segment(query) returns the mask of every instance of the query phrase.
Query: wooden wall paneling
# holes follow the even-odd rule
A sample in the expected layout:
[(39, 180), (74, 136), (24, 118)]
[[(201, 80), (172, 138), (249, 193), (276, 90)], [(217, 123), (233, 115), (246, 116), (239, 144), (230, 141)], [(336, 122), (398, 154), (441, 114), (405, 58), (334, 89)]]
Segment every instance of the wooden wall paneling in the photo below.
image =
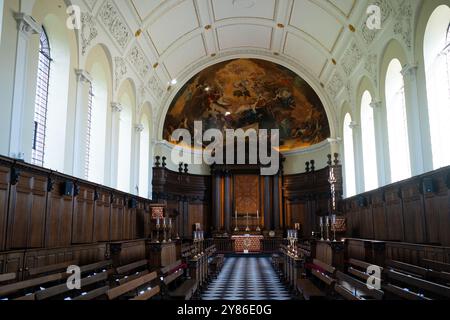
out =
[(96, 190), (96, 197), (94, 215), (94, 223), (93, 242), (105, 242), (110, 240), (110, 224), (111, 208), (111, 204), (110, 191), (105, 190), (100, 188)]
[(404, 241), (405, 237), (404, 234), (405, 232), (404, 227), (403, 208), (401, 196), (398, 186), (393, 187), (385, 189), (385, 201), (386, 215), (387, 235), (387, 239), (393, 241)]
[(138, 204), (136, 211), (136, 238), (146, 238), (151, 236), (151, 212), (149, 206), (144, 202), (140, 201)]
[(63, 187), (65, 182), (69, 182), (70, 181), (66, 178), (54, 175), (50, 177), (52, 186), (49, 192), (48, 197), (46, 225), (45, 238), (46, 236), (46, 247), (48, 248), (69, 247), (72, 243), (72, 228), (73, 206), (73, 195), (63, 195)]
[(15, 278), (19, 281), (23, 279), (24, 260), (24, 256), (25, 252), (23, 251), (18, 251), (14, 252), (10, 252), (5, 254), (6, 258), (5, 260), (4, 273), (15, 273), (17, 274), (17, 278)]
[(123, 232), (124, 228), (123, 226), (124, 222), (125, 200), (123, 196), (114, 194), (112, 198), (111, 211), (111, 220), (110, 224), (111, 230), (111, 241), (118, 241), (123, 240)]
[(75, 246), (72, 248), (73, 254), (73, 260), (78, 261), (80, 266), (90, 264), (101, 261), (106, 259), (107, 250), (107, 246), (106, 242), (101, 244), (83, 245), (79, 246)]
[[(6, 229), (8, 210), (9, 203), (10, 185), (11, 173), (10, 164), (0, 161), (0, 252), (5, 250), (6, 244)], [(0, 273), (2, 269), (0, 265)]]
[(37, 248), (43, 246), (45, 227), (45, 215), (47, 200), (47, 177), (24, 167), (18, 167), (11, 169), (18, 173), (17, 178), (17, 182), (12, 184), (11, 189), (10, 196), (8, 217), (7, 238), (8, 239), (6, 249), (9, 250), (31, 248)]
[(352, 202), (352, 206), (353, 210), (351, 211), (352, 229), (351, 236), (354, 237), (361, 237), (362, 235), (363, 230), (362, 229), (362, 225), (361, 220), (362, 222), (361, 213), (361, 208), (357, 203), (356, 199), (355, 198)]
[(73, 222), (72, 227), (72, 244), (84, 244), (93, 242), (94, 217), (95, 203), (95, 191), (94, 187), (80, 183), (77, 186), (77, 193), (78, 193), (74, 199)]
[(125, 197), (124, 200), (125, 201), (123, 215), (123, 223), (122, 240), (131, 240), (133, 239), (132, 234), (132, 228), (133, 212), (135, 212), (135, 209), (133, 209), (129, 208), (129, 201), (130, 199)]
[(0, 274), (7, 273), (4, 270), (6, 262), (6, 254), (0, 254)]
[(115, 267), (124, 265), (128, 264), (148, 258), (146, 255), (146, 241), (139, 239), (137, 240), (127, 241), (113, 242), (109, 244), (110, 248), (109, 251)]
[(371, 239), (375, 238), (374, 237), (373, 230), (373, 217), (372, 206), (370, 202), (369, 205), (363, 208), (361, 208), (362, 228), (362, 235), (361, 233), (362, 238)]
[(192, 226), (196, 223), (201, 223), (202, 228), (206, 227), (205, 226), (205, 205), (202, 203), (189, 203), (188, 209), (189, 215), (188, 225), (189, 225), (192, 230)]
[(373, 225), (373, 238), (379, 240), (387, 240), (387, 226), (385, 206), (384, 195), (383, 189), (378, 192), (375, 192), (372, 196), (372, 203)]
[(402, 193), (404, 213), (405, 224), (405, 241), (412, 243), (426, 243), (425, 231), (426, 229), (426, 224), (423, 206), (423, 201), (421, 191), (421, 184), (416, 180), (401, 186)]
[(449, 185), (447, 185), (447, 176), (435, 175), (433, 178), (436, 188), (436, 192), (424, 193), (424, 205), (426, 225), (427, 229), (426, 228), (427, 239), (429, 243), (440, 244), (446, 246), (450, 246), (450, 226)]

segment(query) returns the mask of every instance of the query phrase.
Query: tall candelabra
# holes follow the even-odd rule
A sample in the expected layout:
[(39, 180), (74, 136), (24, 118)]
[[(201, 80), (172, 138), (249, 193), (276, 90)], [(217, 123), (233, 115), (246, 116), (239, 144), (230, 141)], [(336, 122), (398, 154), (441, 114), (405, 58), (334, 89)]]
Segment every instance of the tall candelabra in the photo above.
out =
[(288, 230), (287, 233), (287, 238), (289, 243), (288, 248), (289, 253), (296, 258), (298, 257), (298, 251), (297, 247), (298, 235), (297, 230)]
[(160, 243), (159, 239), (160, 235), (160, 231), (161, 227), (160, 222), (158, 217), (156, 225), (157, 236), (156, 234), (156, 239), (155, 243)]
[(328, 215), (325, 219), (326, 221), (326, 225), (325, 223), (326, 229), (326, 240), (329, 241), (330, 241), (329, 234), (330, 220)]
[(320, 221), (321, 237), (321, 241), (325, 241), (324, 240), (323, 234), (324, 236), (323, 230), (324, 224), (323, 217), (320, 217)]
[(333, 242), (336, 242), (336, 216), (334, 213), (331, 217), (331, 221), (333, 234)]
[(194, 231), (194, 239), (193, 239), (195, 251), (194, 258), (196, 258), (202, 256), (204, 253), (204, 232), (202, 231)]

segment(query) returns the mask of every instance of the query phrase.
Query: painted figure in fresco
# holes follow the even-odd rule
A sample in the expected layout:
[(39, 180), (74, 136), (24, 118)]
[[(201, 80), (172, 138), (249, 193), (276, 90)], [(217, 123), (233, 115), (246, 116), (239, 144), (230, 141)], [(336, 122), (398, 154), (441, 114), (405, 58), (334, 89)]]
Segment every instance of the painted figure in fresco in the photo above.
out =
[(283, 67), (267, 61), (252, 59), (236, 59), (220, 63), (202, 71), (188, 82), (179, 92), (170, 106), (165, 123), (164, 138), (168, 141), (171, 133), (178, 128), (188, 128), (193, 135), (193, 121), (202, 120), (205, 132), (208, 128), (228, 129), (248, 128), (265, 129), (279, 129), (282, 142), (285, 148), (291, 148), (304, 147), (321, 142), (330, 136), (329, 125), (324, 108), (318, 96), (306, 82), (293, 72)]

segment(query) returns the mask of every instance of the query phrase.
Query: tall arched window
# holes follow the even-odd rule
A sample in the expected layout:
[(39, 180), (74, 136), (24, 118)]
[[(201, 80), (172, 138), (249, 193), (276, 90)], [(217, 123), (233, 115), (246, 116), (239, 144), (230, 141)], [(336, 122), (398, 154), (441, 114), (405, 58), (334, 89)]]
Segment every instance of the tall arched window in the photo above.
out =
[(405, 87), (400, 60), (394, 59), (389, 64), (386, 76), (385, 88), (386, 102), (387, 121), (391, 174), (391, 182), (395, 182), (411, 177), (411, 171), (409, 145), (407, 118), (406, 114)]
[(361, 126), (362, 138), (363, 158), (365, 191), (376, 189), (378, 186), (378, 174), (377, 165), (375, 132), (374, 121), (374, 114), (371, 106), (372, 100), (371, 94), (367, 91), (365, 91), (362, 97), (361, 106)]
[(344, 164), (345, 170), (345, 177), (346, 197), (350, 197), (356, 194), (355, 169), (354, 147), (353, 134), (351, 114), (347, 114), (344, 119), (343, 138), (344, 136), (344, 154), (345, 160)]
[(426, 77), (427, 87), (429, 119), (434, 169), (450, 165), (450, 148), (448, 148), (448, 128), (450, 121), (450, 7), (443, 5), (436, 8), (436, 9), (430, 17), (425, 33), (424, 42), (424, 53)]
[(31, 158), (32, 164), (43, 166), (44, 164), (44, 160), (46, 136), (48, 97), (49, 82), (51, 59), (50, 45), (45, 30), (43, 30), (40, 36), (39, 57), (36, 92), (35, 102), (34, 121), (32, 152), (32, 156)]
[(141, 132), (140, 141), (140, 149), (139, 172), (139, 194), (141, 197), (148, 198), (149, 196), (148, 191), (149, 193), (149, 167), (150, 137), (149, 122), (148, 117), (144, 114), (142, 118), (143, 131)]
[(120, 113), (119, 135), (118, 162), (117, 184), (117, 188), (125, 192), (130, 192), (131, 164), (131, 154), (132, 132), (132, 120), (131, 99), (125, 94), (121, 102), (123, 109)]

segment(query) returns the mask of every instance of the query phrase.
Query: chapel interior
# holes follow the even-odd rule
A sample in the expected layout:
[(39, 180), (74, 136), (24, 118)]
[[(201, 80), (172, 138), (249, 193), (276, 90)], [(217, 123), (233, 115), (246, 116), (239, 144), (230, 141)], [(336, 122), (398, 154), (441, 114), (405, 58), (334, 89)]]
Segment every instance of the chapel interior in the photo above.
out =
[[(0, 0), (0, 300), (352, 300), (450, 300), (450, 148), (448, 143), (450, 118), (450, 2), (443, 0)], [(240, 129), (250, 133), (241, 139), (227, 133)], [(80, 277), (80, 287), (70, 287), (73, 275)]]

